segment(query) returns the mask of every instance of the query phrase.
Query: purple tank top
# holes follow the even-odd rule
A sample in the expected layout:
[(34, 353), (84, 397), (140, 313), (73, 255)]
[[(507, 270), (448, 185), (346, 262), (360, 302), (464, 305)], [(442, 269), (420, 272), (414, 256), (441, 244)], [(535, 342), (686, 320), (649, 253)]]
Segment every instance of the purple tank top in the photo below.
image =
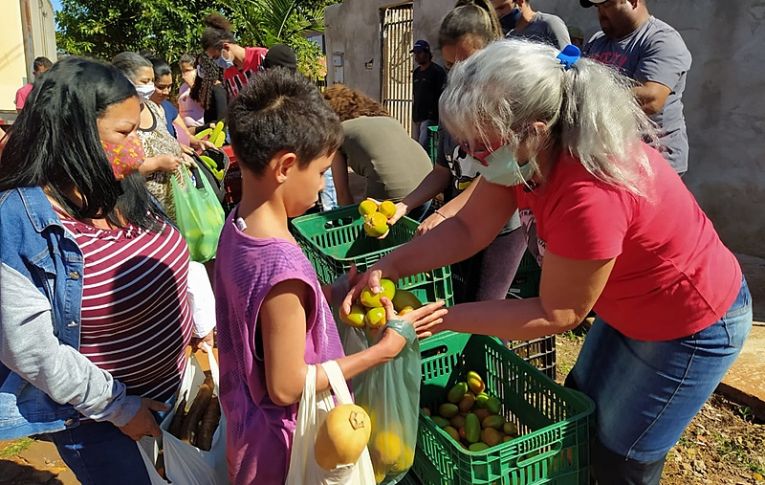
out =
[(325, 299), (313, 267), (297, 245), (282, 239), (257, 239), (244, 234), (233, 221), (233, 212), (223, 229), (219, 244), (215, 268), (215, 288), (219, 355), (221, 375), (220, 399), (227, 421), (227, 456), (230, 478), (233, 484), (283, 484), (288, 470), (289, 458), (296, 421), (297, 405), (285, 407), (272, 403), (267, 393), (263, 357), (256, 345), (256, 330), (260, 305), (273, 287), (286, 280), (301, 280), (313, 289), (313, 296), (308, 309), (305, 358), (306, 364), (315, 364), (339, 358), (344, 355), (332, 313)]

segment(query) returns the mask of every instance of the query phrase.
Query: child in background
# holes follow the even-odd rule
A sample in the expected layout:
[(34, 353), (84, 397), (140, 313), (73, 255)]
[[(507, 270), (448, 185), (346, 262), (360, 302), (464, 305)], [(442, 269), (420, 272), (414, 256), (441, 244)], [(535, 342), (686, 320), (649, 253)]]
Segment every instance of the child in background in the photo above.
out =
[[(288, 218), (299, 216), (314, 205), (323, 186), (323, 177), (342, 141), (342, 129), (337, 117), (326, 104), (317, 88), (301, 76), (284, 69), (275, 69), (259, 74), (229, 106), (229, 128), (233, 147), (242, 169), (243, 195), (240, 205), (232, 212), (222, 232), (217, 258), (215, 283), (221, 375), (221, 401), (228, 423), (227, 448), (230, 479), (235, 484), (283, 484), (287, 475), (297, 409), (305, 382), (307, 365), (336, 360), (347, 379), (394, 358), (406, 344), (397, 332), (386, 330), (377, 343), (354, 355), (345, 356), (327, 300), (334, 294), (339, 299), (346, 293), (351, 276), (327, 288), (321, 288), (314, 270), (288, 231)], [(439, 302), (425, 306), (402, 317), (417, 327), (431, 324), (442, 319), (446, 311)], [(319, 367), (316, 379), (317, 392), (329, 389), (327, 377)], [(397, 318), (390, 302), (386, 301), (389, 318)]]

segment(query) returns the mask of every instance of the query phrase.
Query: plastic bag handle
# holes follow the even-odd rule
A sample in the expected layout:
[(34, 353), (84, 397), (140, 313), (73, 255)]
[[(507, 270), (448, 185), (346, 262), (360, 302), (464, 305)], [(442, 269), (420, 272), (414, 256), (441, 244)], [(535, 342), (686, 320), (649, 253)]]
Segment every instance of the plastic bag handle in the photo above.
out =
[(213, 349), (208, 343), (204, 342), (199, 346), (205, 351), (208, 358), (208, 362), (210, 370), (211, 377), (214, 385), (215, 392), (218, 396), (220, 394), (219, 390), (220, 384), (220, 375), (219, 366), (213, 352)]
[(336, 361), (328, 361), (321, 364), (328, 378), (330, 386), (334, 392), (339, 404), (352, 404), (353, 400), (344, 377), (342, 371)]

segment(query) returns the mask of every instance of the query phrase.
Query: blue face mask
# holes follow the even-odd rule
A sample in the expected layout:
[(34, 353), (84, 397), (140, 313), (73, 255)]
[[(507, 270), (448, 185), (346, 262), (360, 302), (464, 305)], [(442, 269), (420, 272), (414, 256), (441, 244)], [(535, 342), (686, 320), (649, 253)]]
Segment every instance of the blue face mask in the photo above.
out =
[(482, 167), (481, 174), (486, 181), (499, 185), (508, 186), (515, 186), (529, 182), (536, 172), (534, 163), (530, 161), (521, 166), (517, 162), (515, 155), (508, 145), (503, 145), (485, 158), (487, 166)]
[(513, 10), (499, 19), (502, 28), (504, 33), (506, 33), (514, 29), (517, 23), (521, 16), (521, 10), (518, 8), (514, 8)]
[(221, 68), (225, 70), (235, 65), (233, 59), (227, 59), (223, 56), (223, 52), (221, 50), (221, 55), (215, 59), (215, 63)]

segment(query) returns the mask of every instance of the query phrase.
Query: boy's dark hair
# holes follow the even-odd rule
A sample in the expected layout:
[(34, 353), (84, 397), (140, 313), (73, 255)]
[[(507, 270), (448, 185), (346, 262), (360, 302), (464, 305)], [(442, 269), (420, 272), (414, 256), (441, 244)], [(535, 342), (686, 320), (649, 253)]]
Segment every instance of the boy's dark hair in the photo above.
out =
[[(93, 60), (75, 57), (69, 57), (56, 63), (46, 75), (36, 82), (27, 104), (18, 117), (0, 158), (0, 191), (21, 187), (45, 187), (50, 195), (71, 214), (80, 219), (105, 218), (114, 226), (123, 226), (122, 218), (140, 227), (149, 229), (154, 227), (158, 212), (151, 200), (142, 176), (136, 173), (117, 182), (100, 140), (97, 121), (109, 107), (137, 96), (134, 86), (116, 67)], [(80, 194), (84, 203), (80, 208), (66, 196), (73, 187)]]
[(229, 104), (228, 123), (233, 148), (239, 163), (259, 176), (279, 151), (286, 150), (296, 153), (301, 168), (322, 155), (327, 155), (337, 150), (343, 141), (343, 132), (339, 119), (326, 103), (317, 87), (301, 75), (284, 68), (275, 68), (258, 74), (247, 87)]

